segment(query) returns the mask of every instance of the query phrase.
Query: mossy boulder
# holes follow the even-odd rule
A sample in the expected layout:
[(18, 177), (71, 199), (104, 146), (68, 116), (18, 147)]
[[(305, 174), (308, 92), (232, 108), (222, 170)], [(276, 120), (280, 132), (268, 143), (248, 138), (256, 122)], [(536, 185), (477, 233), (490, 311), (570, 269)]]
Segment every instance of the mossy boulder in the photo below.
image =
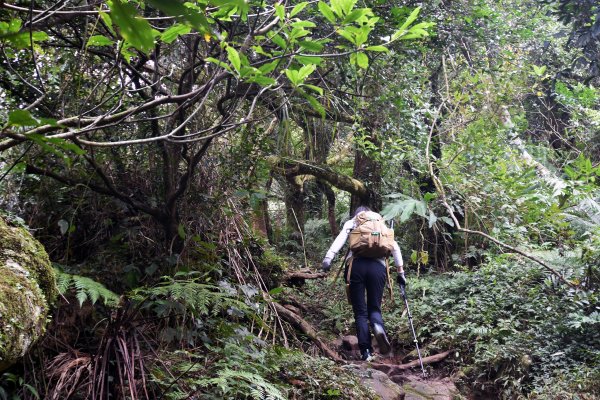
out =
[(24, 355), (34, 342), (44, 334), (47, 322), (49, 309), (57, 295), (55, 275), (47, 254), (43, 247), (25, 228), (9, 226), (0, 216), (0, 371), (6, 369)]

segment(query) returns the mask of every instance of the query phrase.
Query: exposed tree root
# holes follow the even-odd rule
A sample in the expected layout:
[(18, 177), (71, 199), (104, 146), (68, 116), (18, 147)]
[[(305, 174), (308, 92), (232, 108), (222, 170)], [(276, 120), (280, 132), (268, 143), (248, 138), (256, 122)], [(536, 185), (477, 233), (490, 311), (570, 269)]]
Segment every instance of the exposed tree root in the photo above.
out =
[(320, 339), (316, 331), (311, 324), (292, 311), (278, 303), (272, 302), (273, 305), (280, 317), (308, 336), (327, 357), (339, 362), (344, 362), (344, 360), (334, 351), (327, 346), (324, 341)]
[[(419, 360), (415, 360), (405, 364), (394, 364), (372, 363), (369, 364), (372, 368), (380, 371), (386, 373), (389, 377), (402, 373), (404, 370), (420, 366)], [(435, 363), (443, 360), (454, 350), (450, 350), (445, 352), (437, 354), (432, 356), (426, 357), (422, 359), (423, 365)]]

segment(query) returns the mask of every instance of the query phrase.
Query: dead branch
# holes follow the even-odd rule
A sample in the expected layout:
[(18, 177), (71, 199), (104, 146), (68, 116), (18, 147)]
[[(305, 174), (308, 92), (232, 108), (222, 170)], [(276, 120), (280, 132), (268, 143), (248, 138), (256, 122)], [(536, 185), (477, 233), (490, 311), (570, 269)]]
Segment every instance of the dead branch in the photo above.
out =
[(326, 273), (318, 273), (312, 272), (307, 269), (302, 269), (300, 270), (294, 271), (286, 273), (283, 277), (283, 280), (288, 281), (294, 280), (317, 279), (328, 277)]

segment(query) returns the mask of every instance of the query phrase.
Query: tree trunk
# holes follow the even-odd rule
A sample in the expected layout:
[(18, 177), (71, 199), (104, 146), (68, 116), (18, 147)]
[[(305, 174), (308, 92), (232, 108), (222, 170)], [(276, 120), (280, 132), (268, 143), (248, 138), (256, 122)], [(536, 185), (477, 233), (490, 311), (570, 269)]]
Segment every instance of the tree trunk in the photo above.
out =
[[(380, 211), (382, 207), (381, 187), (382, 183), (382, 168), (380, 163), (367, 156), (363, 151), (357, 150), (355, 154), (353, 177), (365, 183), (367, 190), (364, 196), (354, 192), (351, 197), (351, 202), (350, 209), (352, 213), (358, 207), (362, 205), (368, 206), (375, 211)], [(379, 140), (374, 132), (374, 128), (371, 128), (371, 134), (368, 140), (376, 146), (380, 146)]]

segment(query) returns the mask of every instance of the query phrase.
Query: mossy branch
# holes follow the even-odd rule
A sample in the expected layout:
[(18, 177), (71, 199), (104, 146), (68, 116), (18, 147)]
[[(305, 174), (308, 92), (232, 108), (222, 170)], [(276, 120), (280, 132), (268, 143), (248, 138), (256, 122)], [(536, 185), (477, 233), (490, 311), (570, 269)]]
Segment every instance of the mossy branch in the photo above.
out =
[(295, 160), (276, 156), (270, 156), (267, 159), (273, 170), (282, 175), (288, 177), (293, 177), (303, 175), (310, 175), (315, 177), (320, 180), (325, 181), (339, 189), (346, 191), (363, 199), (368, 198), (368, 189), (364, 183), (358, 180), (343, 174), (337, 173), (328, 167), (322, 166), (299, 160)]

